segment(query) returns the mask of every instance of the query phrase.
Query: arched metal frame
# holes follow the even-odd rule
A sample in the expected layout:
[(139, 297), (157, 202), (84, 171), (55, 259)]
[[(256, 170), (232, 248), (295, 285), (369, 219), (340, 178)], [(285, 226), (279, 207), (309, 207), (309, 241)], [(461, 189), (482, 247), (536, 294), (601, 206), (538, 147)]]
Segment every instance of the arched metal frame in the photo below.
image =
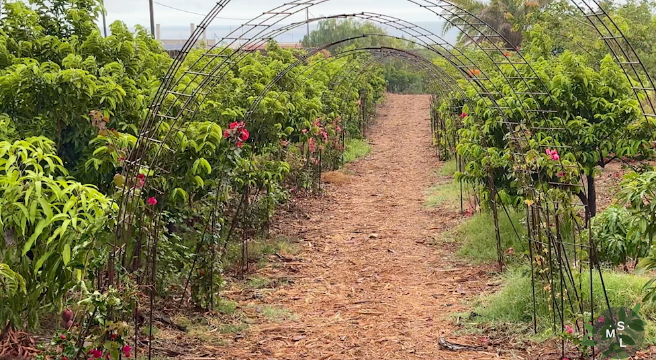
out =
[[(429, 60), (419, 55), (410, 52), (406, 50), (387, 47), (365, 47), (348, 50), (319, 60), (306, 67), (303, 72), (298, 73), (293, 79), (293, 83), (299, 84), (299, 77), (303, 76), (302, 83), (306, 79), (312, 76), (321, 69), (321, 65), (347, 57), (358, 56), (365, 53), (373, 55), (372, 59), (360, 68), (348, 69), (351, 70), (357, 70), (357, 77), (361, 76), (366, 73), (368, 67), (389, 57), (403, 59), (420, 69), (424, 69), (430, 74), (431, 80), (437, 83), (446, 85), (449, 90), (437, 89), (441, 97), (447, 97), (451, 91), (459, 92), (466, 98), (466, 94), (456, 84), (456, 80)], [(338, 92), (338, 90), (344, 83), (340, 81), (351, 76), (340, 76), (346, 73), (352, 75), (354, 71), (344, 71), (344, 68), (350, 63), (345, 63), (336, 74), (339, 78), (336, 85), (332, 87), (333, 91)], [(250, 109), (247, 113), (251, 113), (261, 99), (265, 97), (272, 86), (267, 86), (253, 103)], [(184, 290), (185, 293), (189, 283), (190, 277), (195, 268), (196, 260), (199, 254), (197, 249)], [(216, 224), (217, 220), (215, 217), (216, 212), (212, 212), (211, 219), (205, 219), (206, 224)], [(281, 71), (268, 85), (276, 83), (283, 78)], [(359, 36), (345, 40), (350, 41), (363, 38)], [(317, 52), (334, 45), (330, 44), (317, 50)], [(297, 62), (293, 64), (295, 68), (305, 62)], [(280, 92), (275, 100), (278, 100), (284, 93)], [(248, 116), (244, 120), (249, 121)], [(335, 83), (334, 78), (331, 84)], [(340, 41), (341, 44), (346, 41)]]
[[(186, 70), (180, 72), (184, 60), (205, 30), (230, 0), (221, 0), (196, 29), (165, 77), (152, 105), (149, 110), (151, 114), (143, 125), (139, 135), (137, 146), (126, 163), (125, 173), (127, 179), (136, 177), (137, 172), (144, 168), (152, 170), (155, 174), (168, 172), (164, 166), (173, 164), (160, 164), (162, 151), (174, 151), (166, 146), (171, 134), (181, 131), (185, 134), (184, 123), (180, 129), (177, 124), (194, 118), (198, 106), (233, 66), (244, 58), (251, 47), (256, 47), (274, 38), (277, 34), (308, 22), (297, 23), (279, 30), (273, 31), (260, 37), (264, 32), (292, 15), (329, 0), (296, 0), (269, 11), (243, 25), (224, 39), (230, 43), (216, 53), (212, 48)], [(545, 119), (550, 110), (539, 108), (539, 102), (535, 101), (536, 108), (524, 108), (523, 97), (535, 100), (535, 96), (549, 96), (548, 91), (526, 59), (516, 50), (519, 60), (515, 62), (503, 56), (499, 62), (497, 56), (507, 49), (496, 45), (505, 38), (478, 18), (458, 6), (443, 0), (406, 0), (434, 13), (470, 37), (487, 40), (489, 48), (485, 48), (482, 42), (474, 41), (474, 45), (487, 56), (484, 63), (499, 71), (512, 94), (505, 94), (520, 100), (522, 117), (528, 119), (534, 112)], [(333, 18), (355, 17), (392, 27), (409, 35), (449, 61), (477, 91), (480, 97), (489, 99), (504, 121), (509, 137), (518, 145), (516, 156), (523, 157), (523, 145), (513, 127), (522, 124), (508, 122), (504, 112), (505, 108), (496, 103), (497, 97), (505, 96), (491, 79), (462, 49), (448, 44), (440, 37), (418, 26), (390, 16), (370, 13), (362, 13), (313, 19), (309, 21)], [(630, 81), (632, 75), (641, 86), (631, 86), (640, 103), (643, 113), (647, 120), (656, 117), (651, 97), (654, 91), (654, 85), (637, 55), (620, 30), (596, 0), (572, 0), (577, 7), (597, 30)], [(128, 179), (121, 199), (113, 259), (120, 242), (119, 238), (129, 233), (125, 228), (134, 225), (130, 207), (138, 198)], [(552, 235), (549, 228), (542, 230), (539, 224), (537, 228), (529, 231), (529, 237), (539, 236), (541, 241), (543, 230), (550, 241), (546, 245), (552, 246)], [(165, 121), (174, 122), (162, 141), (158, 139), (160, 124)], [(544, 92), (518, 91), (517, 86), (530, 90), (535, 85), (528, 85), (530, 80), (536, 80)], [(502, 70), (503, 65), (509, 65), (517, 76), (506, 76)], [(537, 207), (539, 223), (540, 211), (546, 211), (547, 223), (549, 215), (549, 205), (545, 200), (546, 207)], [(157, 236), (156, 231), (151, 251), (155, 254), (152, 262), (155, 267)], [(523, 76), (520, 70), (523, 67), (532, 73), (532, 77)], [(112, 259), (110, 269), (110, 282), (113, 282), (114, 264)], [(565, 306), (560, 299), (561, 326)], [(238, 51), (232, 52), (227, 47), (239, 43)], [(568, 132), (565, 128), (553, 128), (547, 130)], [(472, 70), (478, 70), (482, 76), (472, 76)], [(211, 65), (218, 59), (223, 59), (217, 66)], [(201, 80), (198, 86), (192, 86), (197, 78)], [(154, 187), (147, 186), (147, 190), (158, 192)], [(170, 106), (164, 110), (165, 102), (171, 102)], [(525, 185), (532, 192), (531, 185), (528, 181)], [(554, 144), (549, 147), (569, 147)], [(590, 252), (594, 248), (590, 239)], [(559, 308), (554, 301), (554, 310)], [(203, 60), (210, 60), (203, 66)], [(561, 283), (564, 276), (561, 269)], [(572, 278), (570, 268), (568, 278)]]
[[(308, 61), (311, 57), (324, 50), (330, 49), (332, 47), (356, 40), (371, 37), (377, 37), (394, 39), (404, 41), (427, 50), (432, 51), (432, 49), (420, 43), (411, 40), (385, 34), (363, 34), (363, 35), (342, 39), (313, 50), (306, 55), (301, 57), (295, 62), (291, 64), (286, 68), (278, 73), (276, 77), (264, 88), (246, 112), (245, 119), (249, 119), (253, 114), (259, 104), (266, 94), (274, 86), (292, 70), (298, 66)], [(386, 47), (371, 47), (367, 48), (359, 48), (355, 50), (369, 50), (374, 51), (387, 49), (394, 52), (404, 53), (411, 58), (424, 60), (424, 63), (430, 63), (435, 70), (447, 75), (443, 70), (423, 57), (401, 49)], [(438, 52), (437, 55), (450, 62), (452, 61)], [(315, 66), (320, 63), (316, 63), (311, 66)], [(447, 85), (455, 85), (452, 82)], [(454, 80), (453, 78), (449, 76), (450, 80)], [(340, 52), (340, 55), (345, 54)]]

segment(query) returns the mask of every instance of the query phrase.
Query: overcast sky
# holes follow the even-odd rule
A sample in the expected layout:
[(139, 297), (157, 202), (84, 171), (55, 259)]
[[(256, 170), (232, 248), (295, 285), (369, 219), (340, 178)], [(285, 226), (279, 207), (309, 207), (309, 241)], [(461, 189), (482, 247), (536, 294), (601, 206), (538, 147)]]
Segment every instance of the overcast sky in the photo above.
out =
[[(311, 16), (322, 16), (367, 11), (391, 15), (415, 22), (433, 21), (438, 22), (436, 15), (406, 0), (333, 0), (310, 8)], [(155, 0), (154, 6), (155, 22), (167, 26), (187, 26), (191, 23), (199, 23), (204, 17), (196, 14), (206, 14), (215, 4), (216, 0)], [(218, 16), (232, 19), (216, 19), (212, 25), (232, 26), (244, 23), (246, 19), (251, 19), (260, 14), (286, 2), (286, 0), (232, 0)], [(105, 0), (105, 6), (108, 12), (107, 17), (108, 23), (117, 20), (121, 20), (131, 27), (137, 24), (149, 27), (149, 5), (148, 0)], [(284, 23), (294, 22), (301, 20), (305, 14), (292, 17)], [(175, 10), (169, 7), (181, 9), (192, 13)]]

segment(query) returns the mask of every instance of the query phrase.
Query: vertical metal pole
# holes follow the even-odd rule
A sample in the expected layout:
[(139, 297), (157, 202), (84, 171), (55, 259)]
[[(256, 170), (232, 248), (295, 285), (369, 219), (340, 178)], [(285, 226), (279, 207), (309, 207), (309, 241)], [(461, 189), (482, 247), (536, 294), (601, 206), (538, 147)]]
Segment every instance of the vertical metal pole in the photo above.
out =
[[(242, 234), (242, 261), (240, 273), (241, 279), (244, 279), (248, 271), (249, 264), (248, 263), (249, 260), (248, 255), (248, 240), (246, 234)], [(245, 201), (245, 208), (244, 212), (245, 216), (244, 219), (248, 219), (250, 208), (250, 185), (247, 183), (245, 193), (246, 194)], [(250, 224), (245, 220), (245, 230)]]
[[(105, 39), (107, 36), (106, 15), (106, 10), (104, 6), (104, 0), (101, 0), (102, 12), (102, 19), (104, 35)], [(2, 0), (0, 0), (0, 12), (1, 10), (1, 4)]]
[(319, 150), (319, 160), (318, 169), (317, 188), (320, 189), (321, 185), (322, 167), (322, 152), (323, 151)]
[(533, 321), (534, 333), (537, 334), (537, 321), (536, 308), (535, 285), (534, 267), (533, 244), (533, 240), (535, 225), (535, 214), (532, 205), (527, 205), (527, 230), (529, 245), (529, 252), (531, 268), (531, 281), (532, 289), (533, 311)]
[[(591, 324), (594, 324), (595, 317), (594, 308), (594, 298), (593, 275), (594, 262), (593, 255), (593, 246), (594, 246), (591, 227), (590, 214), (590, 210), (588, 205), (585, 206), (586, 216), (586, 224), (588, 229), (589, 243), (589, 261), (590, 293), (590, 308)], [(595, 359), (595, 347), (592, 347), (592, 358)]]
[(308, 47), (310, 44), (310, 36), (309, 13), (309, 8), (310, 7), (306, 8), (306, 19), (307, 33)]
[(154, 11), (154, 7), (153, 0), (149, 0), (150, 21), (151, 30), (151, 34), (154, 38), (155, 34), (155, 30)]
[(546, 224), (545, 226), (547, 235), (548, 247), (548, 259), (549, 263), (550, 283), (550, 289), (552, 301), (553, 313), (553, 331), (556, 332), (556, 315), (557, 304), (555, 296), (554, 277), (554, 272), (552, 254), (552, 237), (550, 229), (550, 220), (548, 204), (547, 202), (545, 205), (545, 220)]

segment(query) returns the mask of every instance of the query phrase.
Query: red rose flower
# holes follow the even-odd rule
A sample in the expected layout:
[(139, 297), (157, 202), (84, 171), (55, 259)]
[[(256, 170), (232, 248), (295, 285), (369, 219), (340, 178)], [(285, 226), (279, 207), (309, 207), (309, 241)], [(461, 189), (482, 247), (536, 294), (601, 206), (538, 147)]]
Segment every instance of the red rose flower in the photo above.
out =
[(243, 142), (242, 141), (238, 141), (236, 145), (237, 145), (238, 148), (241, 148), (243, 146)]
[(147, 203), (152, 206), (156, 205), (158, 203), (156, 198), (154, 197), (152, 197), (147, 200)]
[(235, 122), (233, 122), (229, 124), (229, 129), (233, 129), (239, 126), (239, 123)]
[(468, 114), (464, 112), (461, 113), (461, 118), (464, 118), (468, 116)]
[(230, 136), (230, 131), (226, 129), (227, 130), (224, 130), (223, 134), (224, 138), (229, 138)]
[(66, 335), (65, 334), (61, 334), (60, 337), (61, 340), (66, 340)]

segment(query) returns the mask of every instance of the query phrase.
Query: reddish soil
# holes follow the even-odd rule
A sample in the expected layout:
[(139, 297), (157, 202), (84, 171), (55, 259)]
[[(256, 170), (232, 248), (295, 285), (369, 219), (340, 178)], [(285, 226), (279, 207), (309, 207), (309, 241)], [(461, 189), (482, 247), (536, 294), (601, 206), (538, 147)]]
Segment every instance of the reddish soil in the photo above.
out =
[(451, 313), (467, 311), (466, 301), (495, 288), (490, 282), (493, 267), (471, 266), (455, 258), (453, 247), (431, 246), (432, 240), (459, 223), (463, 219), (454, 209), (426, 209), (424, 190), (446, 180), (434, 171), (441, 166), (431, 146), (429, 115), (429, 96), (406, 96), (390, 94), (380, 109), (376, 125), (368, 136), (373, 147), (370, 155), (347, 166), (339, 185), (328, 185), (324, 195), (318, 198), (296, 201), (297, 212), (280, 215), (277, 224), (278, 232), (301, 240), (304, 249), (298, 258), (277, 269), (270, 267), (260, 271), (267, 276), (293, 279), (293, 285), (277, 288), (258, 301), (242, 295), (241, 308), (265, 305), (288, 309), (296, 316), (291, 320), (253, 324), (221, 350), (222, 359), (490, 359), (523, 357), (499, 355), (492, 347), (482, 351), (449, 351), (439, 348), (438, 339), (443, 337), (452, 342), (482, 345), (479, 337), (454, 335)]

